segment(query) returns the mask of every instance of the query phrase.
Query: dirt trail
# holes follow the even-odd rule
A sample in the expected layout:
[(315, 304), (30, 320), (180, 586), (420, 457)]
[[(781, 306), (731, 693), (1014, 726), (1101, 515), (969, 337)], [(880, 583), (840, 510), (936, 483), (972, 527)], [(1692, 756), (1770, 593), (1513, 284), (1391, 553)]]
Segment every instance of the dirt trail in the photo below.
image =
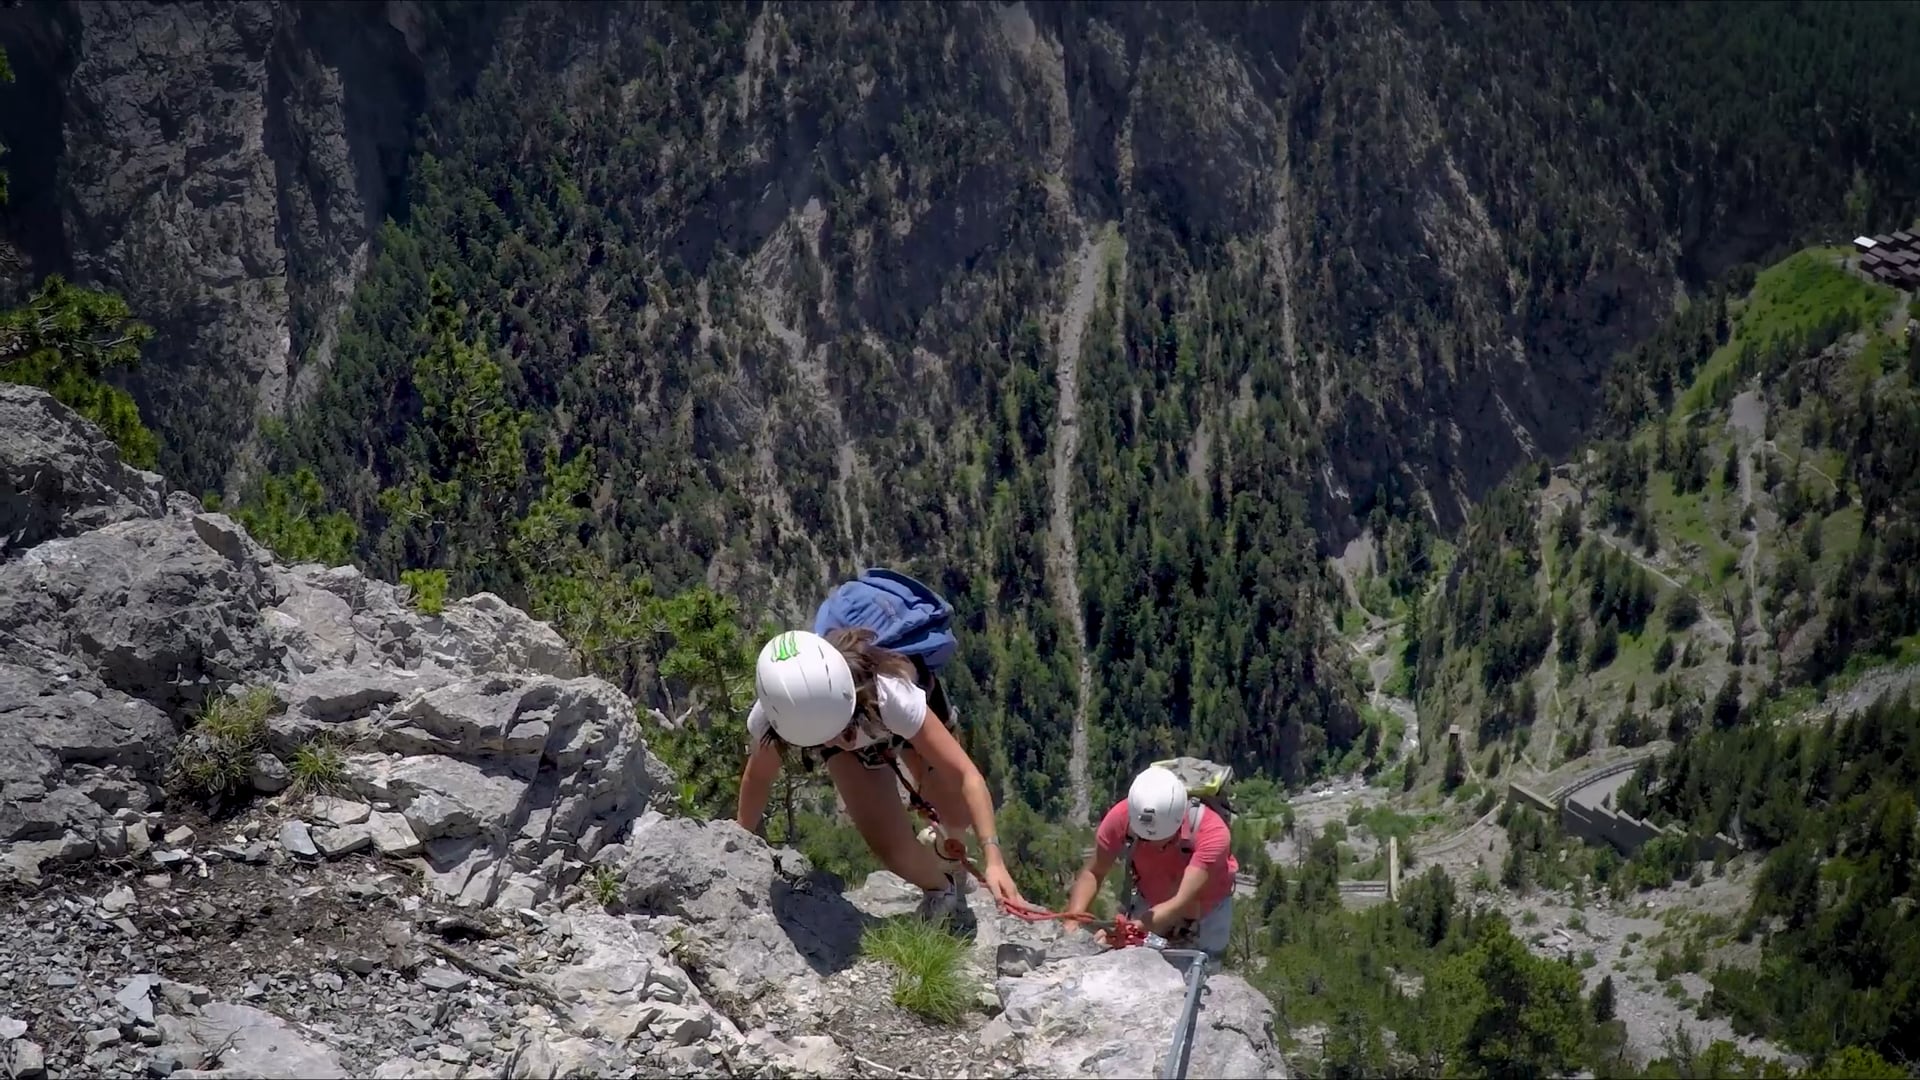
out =
[(1073, 634), (1078, 657), (1077, 674), (1078, 689), (1073, 720), (1069, 763), (1070, 821), (1090, 821), (1087, 720), (1092, 678), (1082, 599), (1078, 582), (1079, 565), (1072, 507), (1074, 468), (1079, 442), (1079, 363), (1084, 330), (1098, 298), (1113, 227), (1103, 226), (1089, 233), (1075, 259), (1076, 278), (1060, 320), (1055, 376), (1057, 403), (1052, 449), (1050, 541), (1048, 547), (1049, 576)]

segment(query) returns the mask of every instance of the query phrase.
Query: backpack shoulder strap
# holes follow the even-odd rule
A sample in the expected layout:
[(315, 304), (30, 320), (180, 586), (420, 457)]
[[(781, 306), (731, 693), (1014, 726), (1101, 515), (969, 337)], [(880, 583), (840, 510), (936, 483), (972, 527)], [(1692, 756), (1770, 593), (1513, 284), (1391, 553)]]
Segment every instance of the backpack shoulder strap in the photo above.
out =
[(1182, 854), (1191, 854), (1197, 841), (1197, 836), (1203, 821), (1204, 805), (1198, 798), (1190, 798), (1189, 807), (1183, 821), (1180, 836)]

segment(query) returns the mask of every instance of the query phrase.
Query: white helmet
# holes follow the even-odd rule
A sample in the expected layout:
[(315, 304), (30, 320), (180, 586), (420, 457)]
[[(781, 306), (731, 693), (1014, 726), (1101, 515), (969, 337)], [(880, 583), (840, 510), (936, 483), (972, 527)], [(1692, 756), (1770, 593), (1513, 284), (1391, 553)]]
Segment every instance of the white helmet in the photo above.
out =
[(777, 736), (786, 743), (797, 746), (818, 746), (840, 735), (854, 715), (855, 683), (845, 656), (823, 638), (808, 631), (793, 630), (776, 635), (763, 646), (756, 663), (756, 693)]
[(1178, 832), (1187, 810), (1189, 797), (1187, 787), (1177, 774), (1163, 767), (1153, 766), (1140, 773), (1132, 783), (1127, 799), (1129, 827), (1136, 837), (1150, 841), (1166, 840)]

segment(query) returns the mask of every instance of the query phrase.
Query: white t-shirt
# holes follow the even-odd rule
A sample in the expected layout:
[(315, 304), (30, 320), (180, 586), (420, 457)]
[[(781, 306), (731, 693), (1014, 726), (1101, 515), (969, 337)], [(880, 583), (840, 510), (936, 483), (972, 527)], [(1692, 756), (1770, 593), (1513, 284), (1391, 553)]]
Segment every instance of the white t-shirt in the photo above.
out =
[[(905, 739), (915, 738), (922, 727), (928, 709), (926, 692), (911, 681), (883, 675), (875, 676), (875, 689), (879, 718), (888, 732)], [(757, 744), (769, 731), (769, 721), (761, 703), (757, 699), (751, 708), (747, 721), (747, 729), (751, 740)], [(864, 725), (856, 725), (855, 750), (876, 744), (880, 739), (867, 732)]]

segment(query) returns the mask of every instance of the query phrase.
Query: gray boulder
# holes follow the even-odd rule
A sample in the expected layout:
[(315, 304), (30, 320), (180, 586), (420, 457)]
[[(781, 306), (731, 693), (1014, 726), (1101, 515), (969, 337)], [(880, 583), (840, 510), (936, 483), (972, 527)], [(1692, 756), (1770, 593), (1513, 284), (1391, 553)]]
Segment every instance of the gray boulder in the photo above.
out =
[(176, 1070), (170, 1075), (205, 1080), (251, 1078), (262, 1080), (308, 1080), (315, 1078), (345, 1078), (351, 1075), (331, 1048), (304, 1036), (274, 1015), (246, 1005), (212, 1002), (186, 1015), (164, 1015), (158, 1018), (159, 1029), (167, 1045), (187, 1049), (183, 1057), (200, 1058), (213, 1051), (220, 1051), (215, 1068)]
[(582, 673), (571, 648), (550, 625), (538, 621), (491, 593), (479, 593), (446, 606), (440, 616), (423, 618), (420, 623), (421, 648), (427, 660), (455, 671), (525, 671), (564, 679), (576, 677)]
[(165, 484), (159, 476), (131, 468), (121, 460), (117, 447), (86, 420), (39, 388), (0, 383), (0, 562), (50, 539), (71, 536), (120, 522), (161, 515)]
[(85, 676), (51, 675), (0, 659), (0, 844), (21, 845), (10, 852), (14, 875), (34, 881), (41, 863), (88, 857), (101, 849), (117, 855), (125, 851), (125, 830), (111, 815), (121, 809), (144, 810), (158, 794), (153, 784), (174, 743), (174, 728), (167, 716), (151, 706), (110, 689)]
[[(203, 702), (215, 688), (279, 673), (275, 646), (263, 625), (260, 611), (275, 600), (273, 582), (247, 550), (235, 543), (227, 519), (198, 515), (125, 521), (74, 537), (49, 541), (0, 566), (0, 638), (11, 637), (70, 657), (95, 673), (107, 686), (170, 710)], [(210, 547), (208, 536), (228, 549)]]
[(571, 679), (583, 673), (571, 650), (555, 630), (487, 592), (449, 603), (439, 615), (423, 615), (408, 605), (404, 588), (367, 577), (355, 567), (329, 568), (308, 564), (276, 572), (281, 595), (266, 616), (287, 647), (287, 669), (302, 674), (337, 668), (377, 666), (397, 670), (439, 671), (455, 676), (494, 672), (523, 672)]
[(273, 689), (285, 708), (269, 718), (269, 744), (276, 754), (288, 755), (303, 744), (322, 736), (343, 743), (357, 743), (372, 737), (382, 716), (392, 707), (422, 691), (434, 689), (453, 681), (456, 676), (438, 669), (408, 670), (363, 665), (349, 668), (328, 668), (295, 677)]
[(700, 973), (708, 993), (738, 1019), (743, 1013), (805, 1015), (807, 1002), (817, 994), (822, 980), (848, 968), (858, 959), (861, 936), (872, 920), (842, 895), (834, 881), (816, 871), (802, 854), (775, 847), (731, 822), (669, 818), (651, 810), (632, 826), (619, 867), (623, 883), (622, 898), (629, 910), (679, 916), (693, 933), (687, 964)]
[[(40, 391), (0, 385), (0, 677), (0, 862), (11, 875), (31, 879), (47, 861), (120, 853), (139, 840), (113, 820), (114, 810), (146, 808), (176, 743), (176, 729), (215, 695), (241, 685), (271, 686), (283, 706), (268, 718), (268, 749), (284, 757), (321, 735), (354, 748), (351, 780), (394, 804), (365, 836), (328, 832), (324, 852), (337, 855), (373, 845), (390, 854), (418, 851), (431, 881), (465, 901), (531, 906), (572, 875), (672, 780), (639, 738), (631, 702), (603, 681), (581, 679), (575, 656), (555, 631), (490, 594), (478, 594), (425, 616), (408, 605), (408, 592), (349, 567), (281, 566), (235, 522), (125, 466), (103, 434)], [(250, 781), (263, 792), (286, 787), (286, 769), (263, 757), (252, 762)]]
[[(1018, 1044), (1025, 1063), (1043, 1075), (1129, 1078), (1160, 1075), (1184, 996), (1184, 969), (1154, 950), (1135, 947), (1053, 962), (1036, 971), (998, 981), (1003, 1023)], [(1284, 1078), (1287, 1074), (1272, 1032), (1273, 1011), (1269, 1002), (1240, 977), (1216, 972), (1208, 978), (1198, 1011), (1186, 1075), (1191, 1078)]]
[[(646, 749), (627, 697), (597, 678), (563, 679), (522, 674), (473, 676), (422, 690), (360, 722), (368, 750), (348, 757), (344, 777), (361, 796), (393, 805), (416, 841), (424, 843), (427, 875), (438, 889), (467, 903), (526, 907), (538, 902), (644, 811), (655, 792), (672, 785), (670, 773)], [(379, 672), (370, 681), (376, 690), (354, 699), (364, 704), (388, 692), (388, 675)], [(332, 679), (335, 702), (349, 689), (344, 677)], [(309, 698), (299, 708), (315, 708)]]

